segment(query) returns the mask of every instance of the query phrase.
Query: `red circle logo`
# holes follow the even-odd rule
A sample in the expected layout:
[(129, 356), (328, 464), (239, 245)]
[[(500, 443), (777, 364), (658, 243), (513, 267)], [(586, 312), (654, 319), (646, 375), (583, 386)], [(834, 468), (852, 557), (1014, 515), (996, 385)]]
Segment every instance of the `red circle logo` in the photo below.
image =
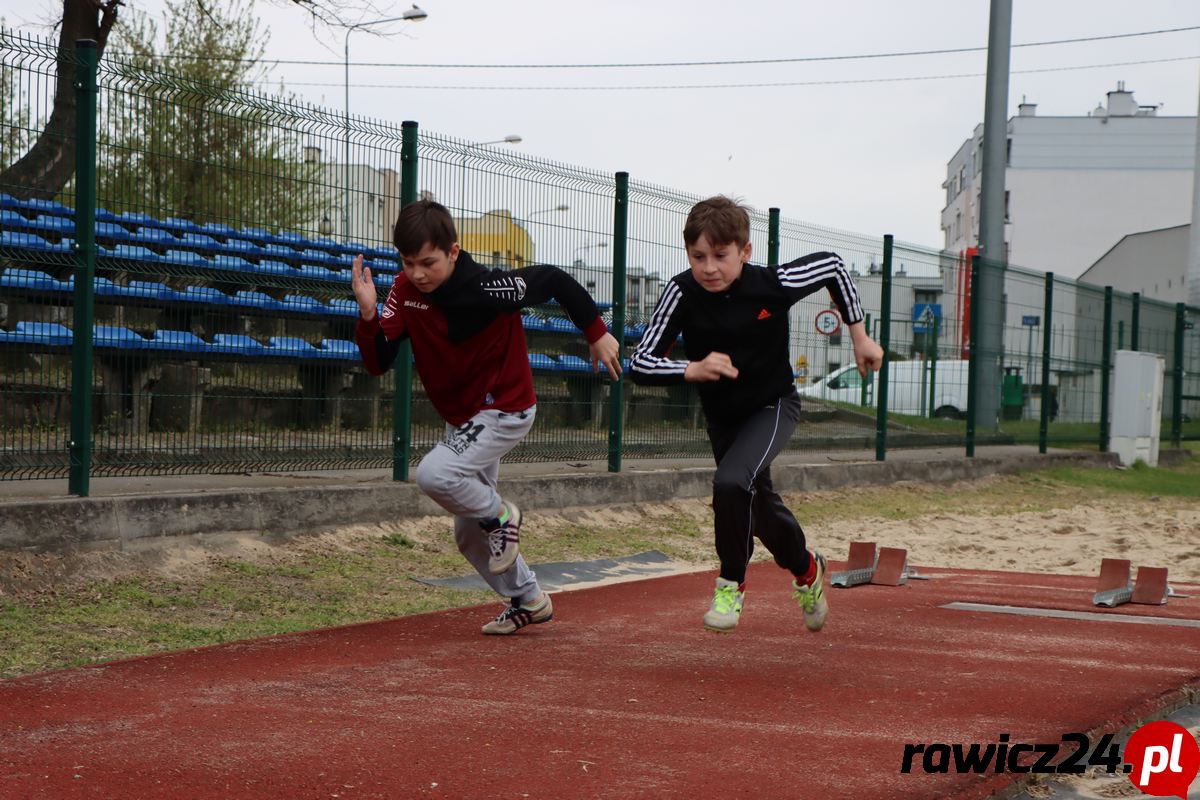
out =
[(1124, 761), (1132, 766), (1128, 776), (1136, 787), (1146, 794), (1159, 797), (1174, 796), (1187, 800), (1188, 791), (1200, 768), (1200, 746), (1187, 729), (1175, 723), (1167, 721), (1157, 721), (1142, 726), (1131, 735), (1124, 749)]

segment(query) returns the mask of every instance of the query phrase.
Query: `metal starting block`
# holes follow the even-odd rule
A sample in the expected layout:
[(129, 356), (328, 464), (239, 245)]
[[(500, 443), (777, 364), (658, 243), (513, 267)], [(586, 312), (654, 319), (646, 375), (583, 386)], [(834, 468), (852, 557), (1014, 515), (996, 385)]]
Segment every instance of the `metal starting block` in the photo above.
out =
[(1181, 598), (1187, 596), (1176, 593), (1167, 581), (1168, 570), (1164, 567), (1139, 567), (1136, 580), (1131, 580), (1131, 562), (1126, 559), (1103, 558), (1102, 562), (1097, 591), (1093, 598), (1093, 605), (1110, 608), (1127, 603), (1155, 605), (1164, 605), (1171, 596)]
[(830, 580), (831, 586), (845, 588), (866, 584), (897, 586), (905, 584), (909, 579), (926, 579), (907, 565), (907, 550), (901, 548), (883, 547), (876, 550), (876, 544), (872, 542), (851, 542), (846, 571), (831, 574)]

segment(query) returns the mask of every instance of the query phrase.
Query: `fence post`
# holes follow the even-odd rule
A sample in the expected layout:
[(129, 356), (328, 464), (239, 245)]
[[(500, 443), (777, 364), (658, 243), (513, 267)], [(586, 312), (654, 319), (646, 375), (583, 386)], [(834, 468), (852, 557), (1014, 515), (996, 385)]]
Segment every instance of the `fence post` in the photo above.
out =
[[(869, 374), (861, 383), (861, 393), (860, 404), (863, 408), (868, 406), (868, 390), (872, 376)], [(869, 336), (872, 334), (872, 319), (870, 314), (866, 313), (864, 317), (864, 326)]]
[(883, 361), (878, 374), (876, 396), (876, 460), (883, 461), (886, 457), (888, 385), (891, 309), (891, 294), (893, 243), (893, 235), (887, 233), (884, 237), (883, 250), (883, 267), (881, 289), (880, 345), (883, 351)]
[(1109, 394), (1111, 385), (1112, 345), (1113, 286), (1106, 286), (1104, 297), (1103, 331), (1102, 342), (1103, 350), (1101, 360), (1101, 402), (1099, 444), (1099, 452), (1107, 452), (1109, 447), (1110, 419), (1110, 401)]
[[(394, 366), (393, 431), (393, 481), (408, 481), (411, 446), (412, 392), (412, 366), (411, 343), (406, 337), (401, 344)], [(405, 120), (402, 124), (400, 203), (401, 209), (417, 200), (418, 162), (418, 122)]]
[(979, 326), (977, 308), (979, 293), (980, 257), (974, 254), (971, 259), (969, 301), (968, 386), (968, 410), (966, 430), (966, 457), (975, 457), (976, 419), (978, 411), (978, 387), (979, 365), (978, 338)]
[(1043, 316), (1043, 345), (1041, 379), (1041, 402), (1039, 428), (1039, 453), (1046, 454), (1048, 447), (1048, 428), (1051, 410), (1050, 363), (1052, 339), (1052, 326), (1054, 273), (1048, 272), (1045, 276), (1045, 290)]
[(1182, 302), (1176, 304), (1173, 369), (1171, 442), (1173, 447), (1178, 448), (1182, 446), (1182, 411), (1184, 372), (1184, 336), (1186, 321), (1186, 305)]
[(1141, 301), (1141, 294), (1135, 291), (1132, 295), (1131, 327), (1130, 340), (1130, 350), (1135, 351), (1139, 350), (1140, 305)]
[(75, 53), (78, 62), (75, 84), (76, 120), (76, 177), (75, 253), (76, 259), (73, 316), (71, 426), (69, 443), (69, 493), (87, 498), (90, 488), (90, 473), (93, 447), (92, 436), (94, 281), (97, 250), (95, 244), (97, 88), (98, 44), (92, 40), (77, 40)]
[(934, 317), (932, 333), (932, 346), (928, 347), (926, 352), (929, 365), (929, 382), (927, 411), (930, 418), (935, 418), (935, 406), (937, 397), (936, 392), (937, 378), (938, 348), (940, 317)]
[[(623, 358), (625, 316), (629, 189), (629, 173), (619, 171), (615, 176), (615, 194), (613, 236), (612, 334), (617, 340), (619, 347), (618, 357), (619, 361)], [(612, 382), (610, 391), (608, 471), (621, 472), (623, 422), (623, 394), (624, 378)]]
[(768, 229), (768, 266), (778, 266), (779, 262), (780, 240), (780, 208), (769, 208)]

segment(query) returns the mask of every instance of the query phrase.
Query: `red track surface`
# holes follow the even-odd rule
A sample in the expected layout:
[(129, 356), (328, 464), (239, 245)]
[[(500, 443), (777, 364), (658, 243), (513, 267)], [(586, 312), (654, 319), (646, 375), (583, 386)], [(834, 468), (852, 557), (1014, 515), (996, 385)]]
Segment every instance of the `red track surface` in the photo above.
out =
[[(1011, 776), (929, 775), (899, 772), (905, 742), (994, 742), (1004, 732), (1015, 742), (1054, 742), (1070, 731), (1111, 731), (1176, 699), (1182, 686), (1200, 684), (1200, 629), (1022, 617), (939, 609), (944, 602), (971, 601), (1091, 611), (1092, 580), (1012, 573), (930, 571), (936, 579), (897, 588), (867, 586), (831, 591), (831, 621), (820, 635), (804, 632), (784, 574), (770, 564), (751, 568), (747, 606), (736, 635), (704, 633), (698, 621), (710, 598), (712, 574), (679, 576), (556, 595), (556, 621), (510, 637), (482, 638), (477, 628), (495, 608), (465, 609), (0, 681), (0, 798), (710, 798), (979, 798), (1009, 784)], [(1161, 607), (1127, 606), (1109, 613), (1199, 618), (1200, 598)]]

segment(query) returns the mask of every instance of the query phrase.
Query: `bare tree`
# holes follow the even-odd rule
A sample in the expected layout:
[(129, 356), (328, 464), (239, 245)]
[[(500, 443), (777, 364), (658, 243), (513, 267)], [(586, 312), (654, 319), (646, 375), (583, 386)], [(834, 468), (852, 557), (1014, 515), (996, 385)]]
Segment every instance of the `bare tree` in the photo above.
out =
[[(119, 8), (126, 4), (121, 0), (62, 0), (62, 15), (59, 27), (55, 90), (51, 114), (33, 145), (20, 159), (0, 170), (0, 185), (6, 192), (22, 198), (52, 199), (74, 175), (75, 163), (73, 142), (76, 113), (74, 81), (76, 73), (74, 51), (77, 40), (93, 40), (97, 43), (98, 55), (102, 55), (110, 33), (117, 21)], [(314, 27), (344, 27), (353, 16), (377, 12), (373, 0), (278, 0), (290, 3), (306, 11), (310, 16)], [(205, 0), (198, 0), (196, 7), (203, 15), (209, 12)]]

